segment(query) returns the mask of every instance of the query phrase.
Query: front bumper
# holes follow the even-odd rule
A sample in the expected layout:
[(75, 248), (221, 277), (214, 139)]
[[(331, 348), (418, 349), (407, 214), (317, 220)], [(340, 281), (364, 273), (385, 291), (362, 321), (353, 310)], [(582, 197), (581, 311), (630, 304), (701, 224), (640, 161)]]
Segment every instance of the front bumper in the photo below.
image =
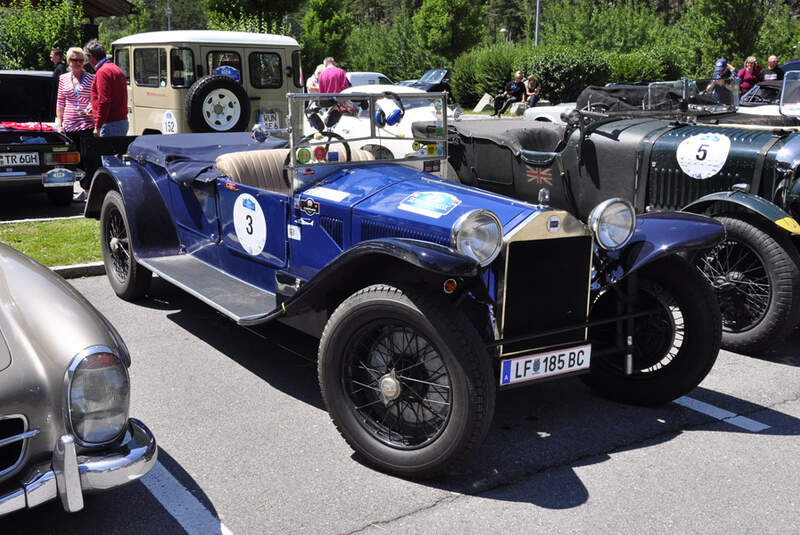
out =
[(33, 467), (20, 481), (20, 486), (0, 495), (0, 516), (19, 510), (36, 506), (59, 497), (66, 511), (75, 512), (83, 508), (83, 493), (110, 489), (138, 479), (147, 473), (155, 464), (157, 457), (157, 446), (154, 436), (142, 422), (131, 418), (127, 430), (118, 446), (103, 452), (92, 452), (78, 456), (76, 452), (74, 438), (69, 434), (61, 436), (57, 441), (54, 449), (52, 462)]

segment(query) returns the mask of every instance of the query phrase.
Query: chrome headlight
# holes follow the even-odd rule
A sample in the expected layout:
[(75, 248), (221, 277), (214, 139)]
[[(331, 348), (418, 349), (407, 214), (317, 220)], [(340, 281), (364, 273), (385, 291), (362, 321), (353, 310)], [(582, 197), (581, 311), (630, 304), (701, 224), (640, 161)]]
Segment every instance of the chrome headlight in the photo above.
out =
[(67, 426), (80, 444), (90, 446), (104, 445), (113, 441), (122, 433), (128, 420), (130, 390), (128, 370), (121, 360), (106, 347), (98, 346), (86, 349), (75, 357), (66, 374), (67, 408)]
[(634, 209), (631, 203), (621, 198), (613, 198), (605, 201), (596, 206), (589, 215), (588, 223), (593, 232), (598, 243), (604, 249), (613, 251), (623, 247), (631, 238), (636, 226), (636, 218)]
[(462, 215), (454, 224), (451, 233), (451, 242), (454, 248), (461, 253), (474, 259), (483, 267), (489, 264), (496, 258), (500, 251), (503, 235), (502, 224), (496, 215), (489, 210), (476, 209)]

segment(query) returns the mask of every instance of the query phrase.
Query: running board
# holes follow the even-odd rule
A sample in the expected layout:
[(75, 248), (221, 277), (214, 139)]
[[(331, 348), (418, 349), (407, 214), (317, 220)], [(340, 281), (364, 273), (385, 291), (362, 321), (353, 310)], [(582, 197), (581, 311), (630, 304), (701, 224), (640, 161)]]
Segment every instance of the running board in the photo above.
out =
[(244, 318), (264, 315), (275, 309), (276, 299), (274, 294), (237, 279), (202, 261), (188, 254), (140, 259), (139, 263), (164, 279), (189, 293), (238, 323)]

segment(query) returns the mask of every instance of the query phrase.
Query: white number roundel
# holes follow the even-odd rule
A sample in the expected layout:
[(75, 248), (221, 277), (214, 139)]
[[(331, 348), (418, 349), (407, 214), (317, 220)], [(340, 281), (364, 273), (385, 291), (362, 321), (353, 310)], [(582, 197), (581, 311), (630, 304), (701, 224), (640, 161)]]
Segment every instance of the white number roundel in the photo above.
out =
[(707, 179), (717, 174), (725, 164), (730, 150), (731, 142), (727, 136), (714, 133), (704, 133), (689, 137), (681, 142), (677, 150), (677, 161), (684, 173), (696, 179)]
[(267, 230), (265, 218), (262, 210), (254, 196), (244, 193), (237, 197), (234, 205), (233, 214), (234, 224), (237, 237), (243, 249), (251, 255), (259, 255), (263, 250), (266, 242)]

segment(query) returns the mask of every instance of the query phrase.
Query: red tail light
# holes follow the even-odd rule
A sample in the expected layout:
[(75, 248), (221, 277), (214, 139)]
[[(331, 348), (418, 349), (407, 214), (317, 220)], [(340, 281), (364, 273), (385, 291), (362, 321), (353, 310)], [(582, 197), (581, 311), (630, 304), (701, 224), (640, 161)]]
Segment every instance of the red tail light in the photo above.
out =
[(54, 165), (75, 164), (80, 163), (80, 152), (65, 152), (63, 153), (46, 153), (44, 156), (44, 163), (47, 165)]

